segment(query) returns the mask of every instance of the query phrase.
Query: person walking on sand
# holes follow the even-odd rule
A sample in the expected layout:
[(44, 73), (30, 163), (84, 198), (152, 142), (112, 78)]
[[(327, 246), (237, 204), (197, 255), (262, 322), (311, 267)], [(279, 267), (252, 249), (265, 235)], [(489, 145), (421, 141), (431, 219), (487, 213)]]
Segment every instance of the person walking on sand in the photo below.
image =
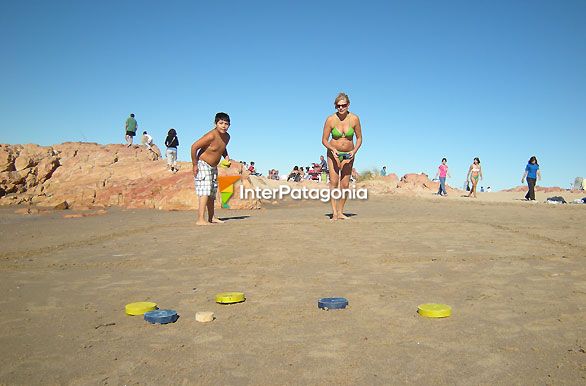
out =
[(528, 191), (526, 195), (525, 194), (525, 199), (528, 200), (535, 201), (535, 188), (537, 180), (541, 180), (541, 174), (539, 169), (539, 165), (535, 156), (531, 156), (529, 160), (522, 178), (521, 182), (524, 183), (526, 177), (528, 186)]
[(168, 135), (165, 141), (167, 162), (169, 169), (172, 173), (176, 173), (178, 171), (177, 166), (177, 148), (179, 145), (179, 143), (176, 131), (173, 127), (168, 131)]
[(467, 197), (474, 196), (472, 197), (477, 198), (476, 194), (476, 190), (479, 179), (482, 180), (483, 176), (479, 158), (475, 157), (472, 164), (470, 166), (468, 171), (467, 180), (471, 182), (472, 186), (469, 193)]
[(446, 177), (450, 179), (450, 176), (448, 170), (447, 160), (446, 158), (442, 158), (442, 160), (437, 172), (435, 178), (439, 178), (440, 183), (438, 192), (437, 194), (441, 196), (443, 196), (441, 195), (447, 196), (447, 194), (445, 186)]
[[(191, 145), (191, 156), (193, 167), (193, 173), (195, 181), (195, 190), (198, 197), (198, 212), (197, 225), (209, 225), (213, 223), (222, 223), (224, 222), (214, 217), (214, 206), (218, 185), (217, 181), (218, 175), (218, 171), (217, 166), (222, 156), (229, 161), (227, 146), (231, 136), (227, 133), (230, 124), (230, 118), (228, 114), (220, 112), (215, 115), (215, 127)], [(208, 216), (207, 221), (204, 217), (206, 208), (208, 212)]]
[(133, 142), (133, 138), (136, 134), (136, 131), (138, 127), (138, 125), (134, 114), (132, 113), (127, 119), (125, 125), (125, 130), (126, 132), (125, 136), (126, 142), (128, 147), (132, 146)]
[[(340, 92), (334, 100), (335, 113), (327, 117), (324, 125), (322, 137), (322, 143), (327, 149), (328, 168), (330, 177), (330, 189), (348, 189), (352, 173), (355, 156), (362, 143), (362, 136), (360, 120), (357, 115), (349, 111), (350, 100), (347, 94)], [(339, 200), (331, 198), (332, 210), (332, 220), (347, 219), (343, 212), (346, 198), (342, 196)], [(355, 135), (356, 143), (352, 142)]]

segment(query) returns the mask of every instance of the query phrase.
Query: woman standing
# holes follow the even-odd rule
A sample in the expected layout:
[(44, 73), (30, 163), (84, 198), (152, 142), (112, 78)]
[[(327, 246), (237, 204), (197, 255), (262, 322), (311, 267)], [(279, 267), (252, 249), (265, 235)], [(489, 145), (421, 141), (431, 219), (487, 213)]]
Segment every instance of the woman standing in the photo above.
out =
[(168, 131), (168, 135), (165, 141), (165, 144), (167, 148), (166, 151), (167, 162), (170, 169), (169, 170), (174, 173), (178, 171), (177, 166), (176, 168), (177, 162), (177, 147), (179, 146), (179, 142), (177, 136), (176, 129), (172, 128)]
[[(362, 137), (360, 120), (357, 115), (349, 111), (350, 99), (345, 93), (339, 93), (334, 102), (336, 112), (328, 117), (325, 122), (322, 137), (322, 144), (326, 147), (327, 151), (328, 168), (330, 179), (330, 189), (348, 189), (353, 167), (354, 158), (362, 143)], [(332, 220), (344, 219), (348, 218), (343, 213), (346, 198), (342, 195), (340, 199), (331, 199), (332, 209)], [(354, 144), (354, 135), (357, 141)]]
[(447, 194), (445, 186), (446, 177), (450, 177), (448, 170), (447, 160), (446, 158), (442, 158), (442, 162), (440, 166), (438, 167), (438, 171), (436, 174), (435, 178), (439, 178), (440, 184), (439, 189), (437, 194), (447, 196)]
[(477, 198), (476, 194), (476, 190), (479, 179), (482, 180), (483, 176), (482, 175), (482, 170), (479, 158), (475, 157), (472, 164), (470, 165), (467, 177), (467, 181), (469, 181), (472, 183), (472, 187), (468, 196), (469, 198), (472, 194), (474, 198)]
[(532, 156), (529, 160), (522, 178), (522, 182), (523, 184), (526, 177), (528, 185), (528, 191), (526, 195), (525, 194), (525, 199), (528, 200), (535, 201), (535, 187), (537, 179), (541, 180), (541, 174), (539, 169), (539, 165), (535, 156)]

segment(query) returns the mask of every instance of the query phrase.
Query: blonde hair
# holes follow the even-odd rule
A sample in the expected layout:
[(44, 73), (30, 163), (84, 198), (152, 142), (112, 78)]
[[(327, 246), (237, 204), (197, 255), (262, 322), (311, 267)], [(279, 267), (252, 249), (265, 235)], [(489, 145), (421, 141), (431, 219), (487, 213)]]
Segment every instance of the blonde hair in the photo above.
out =
[(338, 105), (337, 104), (340, 100), (345, 99), (349, 105), (350, 101), (348, 95), (343, 92), (340, 92), (335, 99), (334, 104), (334, 105)]

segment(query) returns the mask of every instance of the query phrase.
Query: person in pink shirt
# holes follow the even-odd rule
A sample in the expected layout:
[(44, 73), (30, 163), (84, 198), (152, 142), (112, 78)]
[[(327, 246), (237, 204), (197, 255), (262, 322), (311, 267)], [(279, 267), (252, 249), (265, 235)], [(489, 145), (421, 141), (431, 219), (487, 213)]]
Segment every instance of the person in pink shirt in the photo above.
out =
[(446, 177), (450, 177), (448, 170), (447, 160), (446, 158), (442, 158), (442, 162), (440, 166), (438, 167), (438, 171), (435, 178), (439, 176), (440, 184), (439, 189), (437, 194), (447, 196), (447, 194), (445, 186)]

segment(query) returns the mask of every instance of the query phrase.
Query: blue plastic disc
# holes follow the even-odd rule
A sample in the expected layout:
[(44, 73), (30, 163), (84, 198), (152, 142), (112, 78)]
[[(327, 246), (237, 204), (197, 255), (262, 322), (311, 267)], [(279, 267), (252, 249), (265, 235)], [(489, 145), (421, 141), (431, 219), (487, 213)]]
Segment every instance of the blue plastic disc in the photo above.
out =
[(174, 323), (179, 317), (176, 311), (167, 309), (160, 310), (156, 310), (147, 312), (144, 314), (144, 320), (152, 324), (156, 323), (161, 324)]
[(326, 310), (333, 309), (344, 309), (348, 305), (348, 301), (346, 298), (338, 297), (334, 297), (332, 298), (322, 298), (318, 300), (318, 308)]

